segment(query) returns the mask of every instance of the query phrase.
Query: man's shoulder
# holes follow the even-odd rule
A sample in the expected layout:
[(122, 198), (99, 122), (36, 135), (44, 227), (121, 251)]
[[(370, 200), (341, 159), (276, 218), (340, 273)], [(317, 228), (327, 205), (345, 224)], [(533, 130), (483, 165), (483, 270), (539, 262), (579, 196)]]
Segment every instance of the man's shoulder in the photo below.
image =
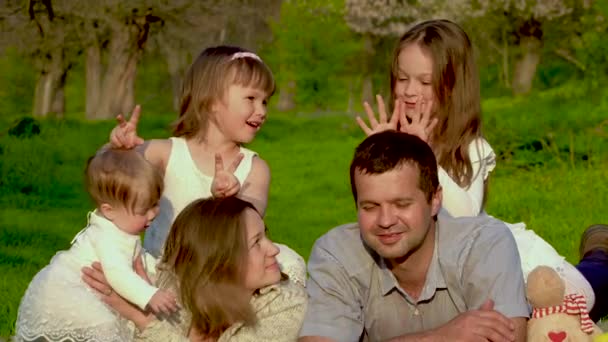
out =
[(349, 223), (333, 228), (316, 240), (313, 246), (309, 262), (318, 259), (314, 257), (323, 256), (321, 260), (333, 259), (333, 261), (342, 266), (349, 273), (355, 270), (363, 271), (374, 263), (374, 257), (370, 249), (364, 243), (361, 237), (358, 223)]
[(331, 229), (316, 240), (313, 249), (317, 248), (332, 251), (332, 255), (340, 255), (343, 253), (366, 253), (364, 244), (361, 237), (358, 223), (347, 223)]
[(482, 240), (504, 239), (512, 239), (512, 235), (504, 222), (487, 215), (483, 215), (471, 217), (453, 217), (443, 211), (438, 215), (439, 239), (439, 243), (448, 246), (456, 247), (461, 243), (470, 242), (474, 242), (479, 239)]
[[(474, 217), (463, 217), (455, 218), (443, 213), (438, 218), (438, 251), (440, 258), (440, 262), (445, 265), (452, 265), (456, 267), (461, 267), (468, 261), (475, 260), (481, 257), (484, 257), (491, 253), (496, 256), (496, 253), (509, 254), (510, 252), (517, 254), (517, 248), (512, 234), (507, 226), (504, 222), (487, 215), (482, 215)], [(497, 250), (493, 248), (499, 245), (505, 247)]]

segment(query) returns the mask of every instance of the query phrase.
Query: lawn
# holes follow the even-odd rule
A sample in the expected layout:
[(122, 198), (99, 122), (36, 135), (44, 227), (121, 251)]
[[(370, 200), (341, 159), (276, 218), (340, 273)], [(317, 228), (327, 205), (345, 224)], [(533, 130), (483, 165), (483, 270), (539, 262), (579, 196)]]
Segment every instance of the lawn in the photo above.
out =
[[(484, 133), (499, 155), (498, 165), (491, 178), (487, 210), (490, 214), (510, 222), (524, 222), (551, 243), (571, 262), (577, 262), (577, 250), (581, 231), (590, 224), (608, 221), (608, 183), (605, 171), (608, 167), (608, 124), (601, 125), (608, 117), (608, 93), (600, 93), (590, 96), (584, 92), (561, 89), (535, 94), (525, 99), (500, 98), (484, 101)], [(67, 248), (72, 238), (86, 223), (86, 214), (92, 207), (81, 182), (86, 158), (106, 141), (113, 122), (88, 123), (72, 119), (64, 121), (46, 120), (41, 122), (41, 134), (28, 138), (11, 136), (7, 132), (14, 118), (0, 118), (0, 270), (0, 337), (14, 334), (14, 323), (20, 299), (33, 275), (46, 264), (56, 251)], [(306, 257), (315, 239), (333, 226), (356, 220), (348, 178), (348, 167), (353, 149), (364, 136), (350, 115), (342, 114), (316, 115), (294, 112), (278, 114), (271, 113), (268, 122), (250, 147), (269, 163), (272, 173), (271, 192), (266, 220), (272, 239), (287, 244)], [(156, 113), (145, 107), (141, 125), (141, 133), (145, 138), (169, 136), (167, 127), (173, 115)]]

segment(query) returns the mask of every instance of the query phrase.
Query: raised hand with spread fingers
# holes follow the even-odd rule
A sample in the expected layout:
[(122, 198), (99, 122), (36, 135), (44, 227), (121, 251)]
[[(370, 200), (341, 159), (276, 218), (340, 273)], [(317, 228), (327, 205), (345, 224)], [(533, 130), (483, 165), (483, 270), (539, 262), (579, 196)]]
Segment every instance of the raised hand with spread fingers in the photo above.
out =
[(407, 109), (400, 112), (399, 123), (399, 131), (417, 136), (428, 144), (432, 146), (431, 138), (432, 138), (433, 131), (438, 122), (438, 119), (432, 117), (432, 112), (433, 104), (431, 100), (416, 101), (415, 109)]
[(401, 101), (396, 101), (394, 109), (390, 119), (388, 118), (385, 105), (381, 95), (376, 95), (376, 100), (378, 104), (378, 118), (377, 120), (373, 109), (368, 102), (364, 102), (364, 107), (371, 126), (368, 126), (362, 118), (358, 116), (356, 117), (356, 121), (367, 136), (387, 130), (397, 130), (398, 128), (400, 113), (403, 110)]

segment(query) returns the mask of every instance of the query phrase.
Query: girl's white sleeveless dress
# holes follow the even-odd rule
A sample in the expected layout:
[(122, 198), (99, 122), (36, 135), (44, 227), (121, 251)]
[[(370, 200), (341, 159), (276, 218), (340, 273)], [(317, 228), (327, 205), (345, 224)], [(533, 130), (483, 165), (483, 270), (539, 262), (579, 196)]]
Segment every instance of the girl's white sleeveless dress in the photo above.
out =
[[(146, 231), (144, 241), (144, 247), (147, 252), (157, 258), (162, 254), (162, 250), (172, 224), (178, 214), (191, 202), (198, 199), (211, 197), (211, 186), (213, 178), (204, 174), (199, 170), (191, 156), (185, 139), (180, 137), (170, 137), (172, 145), (164, 176), (164, 191), (160, 203), (160, 211), (150, 227)], [(288, 275), (296, 282), (304, 283), (306, 279), (299, 275), (305, 273), (306, 268), (304, 260), (299, 254), (286, 245), (275, 243), (281, 251), (277, 257), (282, 271)], [(234, 173), (240, 183), (244, 184), (252, 166), (253, 160), (257, 153), (241, 146), (240, 151), (244, 157)]]

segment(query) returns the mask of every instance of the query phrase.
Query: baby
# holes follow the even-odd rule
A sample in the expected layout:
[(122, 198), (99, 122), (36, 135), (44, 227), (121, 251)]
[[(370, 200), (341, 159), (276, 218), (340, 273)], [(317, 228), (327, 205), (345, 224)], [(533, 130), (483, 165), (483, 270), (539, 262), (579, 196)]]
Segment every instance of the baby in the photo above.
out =
[(142, 254), (140, 235), (148, 227), (159, 211), (158, 203), (163, 190), (163, 176), (135, 150), (106, 149), (89, 159), (86, 170), (86, 188), (98, 208), (88, 215), (88, 225), (76, 235), (69, 250), (57, 253), (48, 265), (37, 274), (30, 284), (20, 304), (16, 326), (16, 341), (31, 341), (41, 338), (48, 341), (81, 340), (108, 341), (121, 341), (132, 340), (132, 334), (126, 324), (81, 279), (81, 267), (90, 266), (95, 260), (100, 262), (108, 282), (117, 293), (143, 310), (150, 309), (158, 314), (163, 313), (168, 314), (178, 309), (174, 294), (154, 287), (137, 275), (132, 268), (133, 260)]

